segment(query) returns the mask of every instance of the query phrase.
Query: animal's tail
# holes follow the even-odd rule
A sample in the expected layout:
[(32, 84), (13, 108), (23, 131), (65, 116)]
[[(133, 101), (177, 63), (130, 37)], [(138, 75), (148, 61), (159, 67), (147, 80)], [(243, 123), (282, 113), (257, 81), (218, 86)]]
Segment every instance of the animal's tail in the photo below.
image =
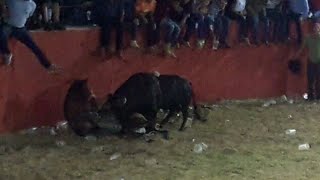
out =
[(202, 120), (202, 119), (198, 111), (198, 107), (197, 102), (196, 100), (193, 86), (191, 82), (189, 82), (191, 88), (192, 98), (192, 103), (194, 111), (194, 114), (197, 119)]

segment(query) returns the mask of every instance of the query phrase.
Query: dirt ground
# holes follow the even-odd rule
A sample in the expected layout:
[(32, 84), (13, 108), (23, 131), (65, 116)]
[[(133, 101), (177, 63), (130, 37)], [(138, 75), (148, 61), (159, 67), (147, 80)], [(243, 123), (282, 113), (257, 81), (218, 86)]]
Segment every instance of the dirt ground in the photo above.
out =
[[(319, 121), (320, 109), (319, 104), (302, 102), (286, 103), (278, 103), (269, 107), (262, 107), (263, 102), (255, 101), (245, 102), (227, 102), (214, 106), (210, 109), (202, 109), (202, 115), (207, 114), (207, 122), (194, 121), (191, 127), (182, 132), (177, 131), (181, 121), (165, 126), (170, 129), (170, 140), (164, 140), (158, 135), (152, 143), (146, 143), (142, 137), (134, 138), (126, 138), (110, 137), (87, 140), (75, 136), (68, 131), (60, 132), (54, 136), (44, 130), (26, 134), (5, 135), (0, 137), (0, 179), (6, 180), (17, 179), (32, 179), (37, 180), (48, 179), (129, 180), (165, 180), (232, 179), (320, 179), (320, 127)], [(209, 147), (201, 153), (194, 153), (194, 145), (204, 142)], [(298, 145), (304, 143), (311, 143), (311, 149), (304, 151), (298, 150)], [(286, 129), (297, 129), (297, 134), (290, 136), (285, 134)], [(115, 154), (121, 156), (113, 160), (109, 158)], [(65, 145), (58, 144), (65, 141)]]

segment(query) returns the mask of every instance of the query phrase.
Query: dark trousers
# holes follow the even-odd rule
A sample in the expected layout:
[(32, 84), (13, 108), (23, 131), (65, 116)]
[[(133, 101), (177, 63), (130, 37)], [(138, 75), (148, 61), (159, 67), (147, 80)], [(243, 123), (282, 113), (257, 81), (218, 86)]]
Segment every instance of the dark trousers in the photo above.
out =
[[(209, 34), (212, 33), (216, 34), (215, 35), (221, 43), (225, 44), (226, 43), (226, 39), (228, 35), (229, 25), (229, 19), (226, 17), (222, 15), (218, 15), (215, 17), (209, 16), (205, 16), (205, 17), (199, 20), (198, 34), (198, 38), (201, 39), (206, 39)], [(210, 28), (211, 25), (213, 27), (213, 33), (212, 31)]]
[(210, 34), (211, 33), (212, 33), (210, 29), (210, 26), (213, 26), (214, 28), (214, 19), (209, 16), (204, 16), (200, 18), (198, 22), (199, 24), (198, 23), (198, 28), (197, 35), (198, 39), (203, 40), (207, 39), (207, 38)]
[(229, 32), (230, 20), (230, 19), (223, 15), (218, 15), (215, 20), (215, 31), (216, 35), (218, 38), (220, 43), (222, 44), (226, 44), (226, 41), (228, 37)]
[(165, 43), (171, 43), (173, 45), (177, 45), (175, 44), (179, 41), (178, 40), (180, 33), (181, 30), (179, 26), (176, 22), (171, 19), (167, 18), (165, 18), (162, 25), (163, 29), (165, 33)]
[(267, 21), (269, 37), (274, 41), (283, 41), (285, 37), (284, 33), (286, 28), (285, 25), (285, 19), (283, 15), (279, 10), (275, 9), (266, 9), (267, 17)]
[(125, 30), (129, 32), (130, 35), (132, 40), (136, 40), (137, 34), (138, 25), (134, 23), (134, 18), (132, 17), (128, 17), (130, 18), (125, 18), (124, 21)]
[[(196, 24), (198, 24), (198, 29), (201, 22), (202, 18), (200, 14), (194, 14), (192, 15), (187, 19), (186, 24), (186, 30), (185, 34), (183, 38), (184, 41), (189, 41), (193, 33), (197, 32)], [(199, 36), (199, 31), (197, 35)]]
[(308, 98), (309, 100), (320, 99), (320, 64), (316, 64), (312, 62), (309, 59), (307, 68), (308, 84)]
[(229, 12), (228, 15), (229, 18), (233, 20), (237, 21), (237, 22), (239, 26), (239, 38), (240, 42), (243, 38), (248, 38), (248, 23), (247, 18), (244, 17), (234, 12)]
[(286, 27), (286, 29), (285, 34), (287, 38), (290, 36), (290, 25), (292, 21), (294, 22), (296, 26), (297, 40), (299, 44), (302, 43), (302, 34), (301, 23), (300, 19), (302, 15), (300, 14), (295, 13), (291, 11), (287, 14)]
[(250, 26), (249, 26), (252, 32), (252, 35), (254, 43), (258, 43), (259, 42), (260, 28), (260, 24), (264, 25), (263, 26), (263, 40), (265, 41), (269, 41), (269, 27), (267, 19), (267, 17), (261, 14), (256, 14), (258, 15), (253, 15), (247, 18), (251, 19), (250, 20)]
[(150, 47), (155, 45), (159, 43), (160, 39), (161, 32), (160, 27), (160, 22), (155, 22), (153, 18), (151, 13), (150, 13), (145, 16), (145, 17), (147, 20), (148, 21), (146, 25), (146, 41), (147, 47)]
[(106, 48), (109, 47), (110, 43), (110, 37), (112, 29), (115, 28), (116, 32), (116, 51), (120, 51), (122, 49), (123, 39), (123, 23), (117, 18), (107, 18), (109, 19), (104, 19), (100, 25), (101, 27), (101, 34), (100, 38), (101, 46)]
[(11, 26), (7, 24), (2, 24), (0, 27), (0, 53), (3, 54), (9, 54), (11, 53), (9, 49), (8, 42), (8, 40), (12, 37), (16, 39), (28, 47), (35, 55), (39, 61), (42, 66), (48, 69), (49, 68), (51, 64), (45, 55), (41, 50), (35, 43), (32, 38), (29, 34), (26, 28), (18, 28)]

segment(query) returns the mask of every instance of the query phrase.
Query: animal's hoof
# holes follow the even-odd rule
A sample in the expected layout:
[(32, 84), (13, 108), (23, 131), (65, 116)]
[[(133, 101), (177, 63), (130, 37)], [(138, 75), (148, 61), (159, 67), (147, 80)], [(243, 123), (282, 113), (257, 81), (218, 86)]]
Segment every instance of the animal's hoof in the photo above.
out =
[(208, 120), (203, 118), (198, 120), (202, 121), (200, 122), (207, 122)]
[(185, 128), (180, 128), (179, 131), (181, 131), (181, 132), (185, 130)]
[(163, 137), (165, 140), (169, 140), (169, 132), (167, 131), (163, 133)]

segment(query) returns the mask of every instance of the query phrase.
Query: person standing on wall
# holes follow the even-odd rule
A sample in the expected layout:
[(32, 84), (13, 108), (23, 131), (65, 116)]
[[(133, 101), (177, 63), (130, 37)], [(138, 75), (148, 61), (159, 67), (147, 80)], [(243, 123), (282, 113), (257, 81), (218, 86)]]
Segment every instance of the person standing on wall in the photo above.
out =
[(308, 86), (308, 100), (319, 100), (320, 98), (320, 21), (318, 21), (314, 23), (313, 34), (310, 35), (305, 37), (304, 41), (301, 47), (295, 56), (296, 57), (300, 56), (303, 50), (306, 48), (308, 49), (309, 55), (307, 68)]
[(2, 57), (4, 65), (10, 66), (12, 62), (12, 58), (13, 56), (9, 49), (8, 42), (9, 38), (13, 37), (28, 47), (35, 54), (39, 61), (42, 66), (47, 69), (49, 73), (57, 73), (58, 69), (55, 65), (51, 64), (45, 55), (35, 43), (29, 34), (25, 27), (26, 22), (30, 16), (32, 16), (33, 12), (35, 11), (36, 5), (32, 0), (6, 0), (4, 1), (0, 1), (0, 5), (2, 10), (2, 17), (4, 17), (4, 23), (0, 25), (0, 54)]
[(125, 15), (125, 11), (124, 7), (123, 0), (94, 0), (93, 3), (93, 15), (95, 20), (94, 21), (99, 25), (101, 29), (100, 40), (100, 45), (101, 53), (104, 58), (108, 59), (112, 58), (113, 54), (110, 47), (110, 38), (112, 30), (115, 29), (116, 33), (116, 55), (119, 59), (123, 59), (122, 51), (123, 39), (123, 23)]
[(302, 27), (302, 21), (308, 17), (309, 11), (310, 10), (309, 5), (309, 1), (307, 0), (287, 0), (287, 14), (286, 27), (285, 34), (287, 39), (290, 39), (291, 26), (290, 26), (292, 21), (295, 23), (296, 27), (297, 39), (297, 43), (300, 44), (302, 43), (303, 36)]

